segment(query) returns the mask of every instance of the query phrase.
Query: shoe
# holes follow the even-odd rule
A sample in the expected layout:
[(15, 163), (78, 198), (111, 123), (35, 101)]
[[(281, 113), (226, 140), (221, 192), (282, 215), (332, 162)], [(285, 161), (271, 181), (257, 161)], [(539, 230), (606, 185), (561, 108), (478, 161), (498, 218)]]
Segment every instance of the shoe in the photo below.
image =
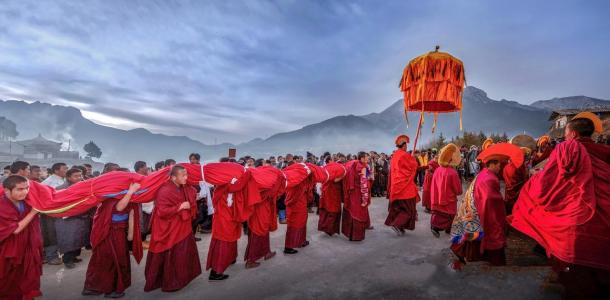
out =
[(280, 224), (287, 224), (287, 222), (284, 218), (283, 221), (281, 218), (279, 221)]
[(276, 253), (274, 250), (273, 252), (269, 252), (269, 253), (265, 255), (264, 260), (268, 260), (274, 257), (275, 255), (276, 257)]
[(64, 266), (68, 269), (74, 269), (76, 267), (74, 263), (72, 262), (66, 262), (68, 263), (64, 263)]
[(236, 264), (236, 260), (235, 260), (231, 262), (231, 266), (232, 265)]
[(310, 244), (309, 241), (307, 241), (303, 242), (304, 243), (300, 246), (302, 247), (306, 247)]
[(368, 226), (370, 227), (366, 228), (366, 230), (372, 230), (375, 228), (372, 226)]
[(256, 267), (260, 266), (260, 263), (256, 262), (247, 262), (246, 265), (246, 269), (256, 268)]
[(78, 258), (74, 258), (73, 261), (75, 263), (79, 263), (83, 261), (82, 259), (77, 257)]
[(436, 229), (431, 229), (432, 234), (437, 238), (441, 237), (440, 236), (440, 235), (439, 231), (435, 230)]
[(312, 207), (309, 207), (308, 209), (308, 213), (313, 213), (314, 211)]
[(84, 290), (80, 293), (84, 296), (95, 296), (100, 295), (103, 293), (87, 289), (82, 289)]
[(210, 229), (201, 229), (200, 233), (201, 232), (203, 234), (208, 234), (212, 233), (212, 230)]
[(397, 226), (393, 226), (391, 227), (394, 232), (398, 235), (400, 235), (398, 236), (402, 235), (399, 229), (400, 228), (395, 227)]
[(202, 240), (202, 239), (198, 237), (194, 237), (195, 241), (198, 242)]
[(50, 265), (60, 265), (62, 264), (62, 260), (60, 258), (56, 257), (55, 257), (52, 259), (47, 261), (47, 264)]
[(285, 248), (283, 252), (286, 254), (294, 254), (298, 253), (298, 251), (294, 249), (290, 248)]
[(116, 299), (117, 298), (121, 298), (125, 296), (125, 293), (121, 292), (122, 293), (115, 292), (111, 292), (113, 293), (105, 294), (104, 297), (107, 298), (112, 298)]
[(220, 274), (219, 274), (213, 271), (211, 271), (209, 277), (209, 281), (219, 281), (226, 280), (229, 276), (230, 275)]

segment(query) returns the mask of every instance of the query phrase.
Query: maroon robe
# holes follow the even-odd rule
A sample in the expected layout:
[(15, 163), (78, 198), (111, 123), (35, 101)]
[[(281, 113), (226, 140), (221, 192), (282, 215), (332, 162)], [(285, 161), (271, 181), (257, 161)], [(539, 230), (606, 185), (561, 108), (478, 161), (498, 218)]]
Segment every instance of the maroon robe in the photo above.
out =
[[(241, 235), (242, 223), (248, 220), (252, 213), (253, 203), (260, 203), (260, 195), (255, 181), (252, 179), (250, 171), (246, 171), (236, 182), (217, 186), (214, 191), (213, 200), (215, 210), (212, 228), (212, 237), (207, 257), (206, 270), (211, 269), (217, 273), (221, 274), (232, 264), (236, 261), (237, 255), (237, 242)], [(232, 205), (228, 207), (228, 198), (231, 193)]]
[(526, 165), (524, 164), (518, 168), (512, 163), (508, 163), (504, 168), (502, 173), (505, 184), (505, 204), (507, 215), (512, 214), (512, 209), (514, 205), (518, 198), (520, 190), (529, 178), (529, 173)]
[(467, 241), (460, 244), (454, 244), (450, 247), (458, 257), (465, 258), (469, 261), (485, 260), (489, 262), (493, 265), (505, 265), (505, 254), (504, 249), (506, 245), (506, 239), (505, 232), (507, 224), (506, 215), (503, 198), (500, 189), (500, 184), (498, 176), (485, 167), (479, 174), (476, 179), (474, 190), (474, 200), (475, 206), (478, 212), (481, 225), (484, 235), (481, 241)]
[(248, 222), (249, 231), (248, 234), (248, 242), (244, 258), (247, 262), (255, 262), (260, 259), (271, 253), (269, 235), (271, 231), (277, 230), (277, 222), (276, 202), (280, 195), (284, 190), (286, 184), (286, 180), (281, 171), (271, 166), (261, 167), (259, 168), (268, 170), (276, 175), (276, 180), (271, 188), (260, 191), (261, 201), (253, 205), (253, 210)]
[(128, 240), (128, 220), (119, 222), (112, 222), (112, 214), (128, 214), (133, 211), (134, 220), (132, 251), (134, 257), (137, 263), (141, 261), (143, 254), (139, 224), (140, 206), (134, 203), (129, 203), (123, 211), (116, 211), (117, 200), (106, 200), (99, 205), (94, 216), (91, 235), (92, 255), (88, 265), (85, 283), (85, 289), (102, 293), (123, 292), (131, 285), (131, 273)]
[(462, 185), (457, 171), (452, 166), (444, 167), (440, 166), (434, 173), (431, 185), (431, 208), (432, 212), (431, 221), (431, 228), (435, 230), (444, 230), (448, 232), (451, 228), (453, 220), (457, 210), (457, 196), (462, 195)]
[[(160, 288), (166, 292), (179, 290), (202, 273), (197, 247), (192, 232), (191, 222), (197, 216), (196, 191), (192, 186), (177, 186), (169, 180), (157, 192), (154, 209), (152, 215), (152, 226), (151, 239), (147, 257), (145, 270), (146, 284), (144, 288), (146, 292)], [(187, 200), (190, 204), (190, 210), (178, 210), (179, 206)]]
[(343, 189), (344, 205), (342, 219), (342, 233), (351, 241), (360, 241), (365, 239), (365, 232), (370, 224), (370, 219), (368, 211), (368, 207), (371, 199), (367, 184), (369, 180), (362, 177), (362, 170), (367, 167), (359, 161), (354, 160), (349, 162), (345, 165), (347, 172), (343, 180)]
[(422, 206), (429, 211), (431, 210), (431, 185), (434, 172), (439, 166), (439, 164), (435, 161), (437, 160), (431, 160), (428, 165), (428, 169), (426, 169), (426, 173), (425, 174), (422, 195)]
[(40, 278), (42, 274), (42, 252), (43, 245), (39, 217), (37, 214), (28, 225), (18, 235), (13, 232), (18, 228), (18, 224), (32, 209), (29, 205), (22, 201), (25, 209), (21, 214), (15, 205), (2, 193), (0, 196), (0, 299), (22, 299), (30, 299), (42, 295), (40, 291)]
[(286, 189), (286, 199), (285, 197), (287, 228), (285, 242), (285, 248), (298, 248), (303, 247), (306, 241), (308, 211), (307, 207), (308, 199), (312, 196), (313, 180), (313, 175), (310, 174), (309, 176), (296, 186)]
[(327, 181), (322, 186), (322, 194), (320, 197), (318, 230), (326, 233), (329, 235), (338, 234), (340, 233), (341, 211), (341, 204), (343, 196), (342, 186), (342, 182)]

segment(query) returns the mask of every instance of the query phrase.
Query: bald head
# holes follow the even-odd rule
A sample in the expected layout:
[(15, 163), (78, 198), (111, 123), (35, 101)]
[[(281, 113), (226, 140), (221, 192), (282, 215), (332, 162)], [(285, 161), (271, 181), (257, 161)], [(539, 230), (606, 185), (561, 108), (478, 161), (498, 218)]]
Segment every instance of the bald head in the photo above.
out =
[(570, 140), (581, 137), (591, 137), (595, 130), (594, 124), (591, 120), (583, 118), (575, 119), (568, 122), (565, 131), (565, 136), (567, 140)]

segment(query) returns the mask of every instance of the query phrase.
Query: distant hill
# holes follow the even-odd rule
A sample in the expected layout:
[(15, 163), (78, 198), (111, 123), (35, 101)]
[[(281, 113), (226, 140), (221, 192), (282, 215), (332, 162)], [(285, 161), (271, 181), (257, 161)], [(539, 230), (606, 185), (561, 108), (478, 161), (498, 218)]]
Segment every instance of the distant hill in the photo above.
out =
[[(184, 136), (171, 136), (152, 133), (145, 129), (123, 130), (100, 125), (85, 118), (77, 108), (54, 105), (38, 102), (28, 103), (21, 101), (0, 101), (0, 114), (16, 122), (19, 133), (18, 139), (28, 139), (41, 134), (48, 138), (63, 142), (66, 148), (69, 140), (72, 148), (82, 152), (82, 146), (92, 139), (103, 151), (102, 161), (115, 161), (129, 168), (137, 160), (144, 160), (150, 163), (168, 158), (186, 161), (189, 153), (199, 152), (205, 160), (214, 160), (226, 155), (228, 147), (237, 147), (239, 155), (267, 156), (289, 153), (303, 154), (307, 151), (319, 154), (324, 151), (339, 151), (353, 153), (363, 150), (391, 151), (394, 137), (400, 133), (406, 133), (414, 138), (418, 117), (418, 113), (408, 113), (410, 125), (408, 129), (404, 116), (402, 100), (396, 100), (381, 112), (358, 116), (352, 115), (337, 116), (293, 131), (276, 134), (266, 139), (257, 138), (235, 146), (231, 144), (208, 145)], [(530, 106), (511, 101), (490, 99), (483, 90), (470, 86), (465, 88), (463, 99), (463, 129), (469, 131), (500, 134), (506, 132), (509, 136), (524, 132), (536, 137), (546, 132), (549, 126), (548, 119), (550, 109), (557, 109), (570, 106), (605, 105), (610, 101), (583, 97), (556, 98), (551, 100), (539, 101)], [(441, 133), (447, 137), (459, 135), (459, 113), (439, 114), (435, 135), (431, 133), (433, 118), (431, 114), (426, 115), (420, 146)]]
[(548, 100), (543, 100), (537, 101), (531, 104), (531, 106), (542, 109), (549, 110), (578, 109), (586, 109), (606, 107), (610, 107), (610, 101), (606, 100), (598, 99), (585, 96), (570, 96), (572, 97), (555, 98)]

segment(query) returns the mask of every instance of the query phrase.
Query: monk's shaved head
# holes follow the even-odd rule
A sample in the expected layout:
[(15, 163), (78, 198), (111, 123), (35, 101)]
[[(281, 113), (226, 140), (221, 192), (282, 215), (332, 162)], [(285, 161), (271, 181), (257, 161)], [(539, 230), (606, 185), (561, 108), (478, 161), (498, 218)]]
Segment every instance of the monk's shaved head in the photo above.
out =
[(583, 118), (575, 119), (568, 122), (566, 128), (566, 139), (568, 134), (571, 132), (576, 133), (578, 137), (590, 137), (593, 135), (595, 128), (594, 124), (591, 120)]

